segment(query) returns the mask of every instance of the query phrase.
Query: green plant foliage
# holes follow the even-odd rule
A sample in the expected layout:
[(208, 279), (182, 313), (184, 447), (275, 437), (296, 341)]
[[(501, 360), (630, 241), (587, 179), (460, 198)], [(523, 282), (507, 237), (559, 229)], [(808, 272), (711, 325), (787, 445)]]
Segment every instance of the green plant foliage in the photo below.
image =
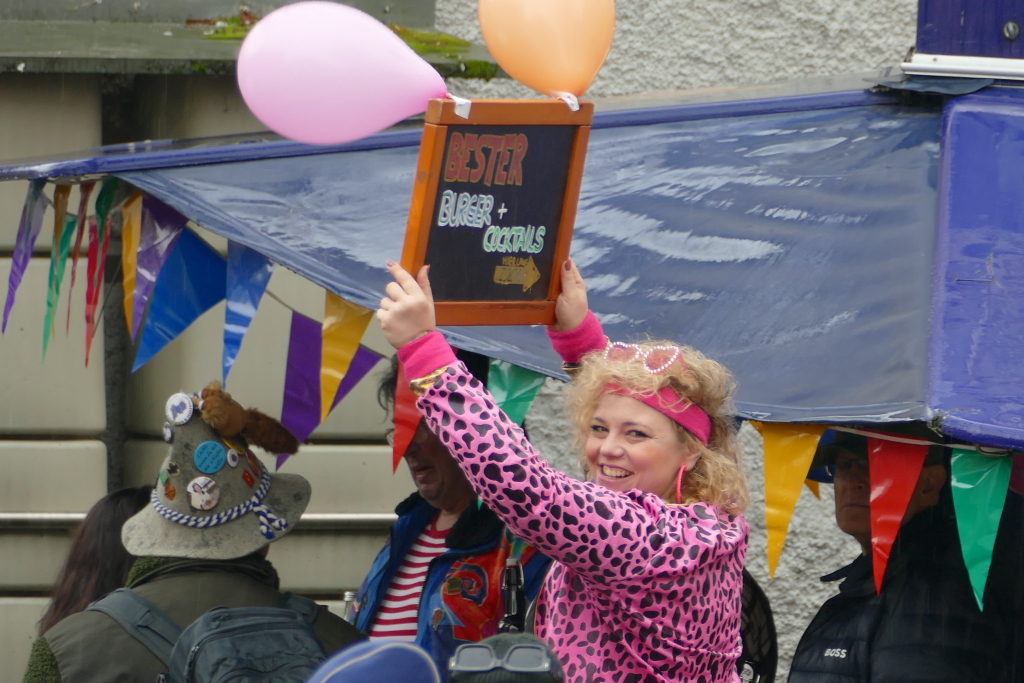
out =
[(414, 29), (395, 24), (388, 24), (389, 28), (393, 31), (411, 48), (420, 56), (435, 55), (450, 59), (458, 59), (459, 55), (467, 51), (471, 45), (470, 42), (445, 33), (433, 30)]

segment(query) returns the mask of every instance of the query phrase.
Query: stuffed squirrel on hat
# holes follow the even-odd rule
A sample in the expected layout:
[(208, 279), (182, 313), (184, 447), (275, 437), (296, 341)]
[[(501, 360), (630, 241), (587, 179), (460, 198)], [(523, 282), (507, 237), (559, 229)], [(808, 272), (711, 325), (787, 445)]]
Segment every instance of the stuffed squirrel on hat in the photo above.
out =
[(241, 434), (248, 443), (273, 454), (295, 454), (299, 446), (297, 439), (279, 422), (255, 409), (245, 409), (231, 397), (230, 393), (223, 391), (221, 383), (215, 380), (209, 383), (201, 392), (200, 399), (197, 403), (203, 420), (222, 436), (229, 437)]

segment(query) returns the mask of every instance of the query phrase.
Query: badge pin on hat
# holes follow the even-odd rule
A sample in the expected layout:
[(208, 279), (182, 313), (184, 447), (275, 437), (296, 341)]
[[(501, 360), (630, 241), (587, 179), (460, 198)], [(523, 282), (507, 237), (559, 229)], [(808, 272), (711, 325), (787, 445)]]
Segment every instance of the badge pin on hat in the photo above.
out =
[(191, 396), (184, 393), (176, 393), (168, 399), (165, 408), (165, 415), (169, 423), (173, 425), (183, 425), (189, 422), (194, 412), (194, 405)]

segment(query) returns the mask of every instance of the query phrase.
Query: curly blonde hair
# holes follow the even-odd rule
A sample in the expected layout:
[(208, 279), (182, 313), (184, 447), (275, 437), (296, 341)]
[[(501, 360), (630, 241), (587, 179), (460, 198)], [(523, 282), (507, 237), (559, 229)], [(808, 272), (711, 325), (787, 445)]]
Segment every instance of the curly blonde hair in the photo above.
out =
[[(686, 501), (699, 500), (717, 505), (732, 514), (742, 512), (747, 503), (746, 484), (740, 468), (731, 396), (735, 386), (732, 376), (722, 365), (691, 348), (664, 341), (647, 341), (637, 345), (641, 352), (631, 359), (606, 359), (604, 351), (592, 352), (583, 358), (567, 397), (567, 404), (575, 426), (575, 445), (581, 452), (590, 432), (591, 424), (598, 403), (608, 384), (614, 384), (647, 397), (653, 397), (663, 388), (670, 387), (681, 397), (705, 411), (711, 420), (711, 433), (706, 446), (681, 426), (673, 422), (679, 439), (683, 444), (691, 444), (701, 454), (694, 467), (685, 473), (683, 490)], [(679, 348), (680, 354), (674, 362), (658, 374), (652, 374), (645, 365), (642, 353), (666, 347)], [(584, 474), (589, 477), (585, 453), (580, 461)], [(675, 503), (673, 490), (672, 499), (661, 495), (669, 503)]]

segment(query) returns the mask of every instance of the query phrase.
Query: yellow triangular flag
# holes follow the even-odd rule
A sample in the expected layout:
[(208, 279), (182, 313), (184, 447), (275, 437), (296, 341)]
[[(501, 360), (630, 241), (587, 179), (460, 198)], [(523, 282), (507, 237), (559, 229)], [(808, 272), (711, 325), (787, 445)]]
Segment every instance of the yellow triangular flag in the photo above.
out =
[(352, 304), (327, 291), (322, 332), (322, 353), (320, 377), (321, 397), (321, 423), (325, 420), (331, 409), (333, 401), (342, 380), (346, 373), (373, 314), (371, 310)]
[(827, 427), (822, 425), (800, 424), (779, 424), (750, 422), (762, 435), (764, 442), (765, 509), (767, 534), (767, 549), (770, 578), (774, 576), (786, 537), (791, 517), (811, 464), (820, 437)]
[(121, 207), (122, 223), (122, 263), (123, 285), (123, 303), (128, 332), (130, 336), (133, 329), (133, 306), (137, 264), (137, 257), (141, 236), (142, 200), (142, 192), (137, 192)]
[(810, 479), (806, 479), (805, 484), (809, 490), (813, 493), (815, 497), (819, 500), (821, 499), (820, 490), (820, 486), (819, 482)]

